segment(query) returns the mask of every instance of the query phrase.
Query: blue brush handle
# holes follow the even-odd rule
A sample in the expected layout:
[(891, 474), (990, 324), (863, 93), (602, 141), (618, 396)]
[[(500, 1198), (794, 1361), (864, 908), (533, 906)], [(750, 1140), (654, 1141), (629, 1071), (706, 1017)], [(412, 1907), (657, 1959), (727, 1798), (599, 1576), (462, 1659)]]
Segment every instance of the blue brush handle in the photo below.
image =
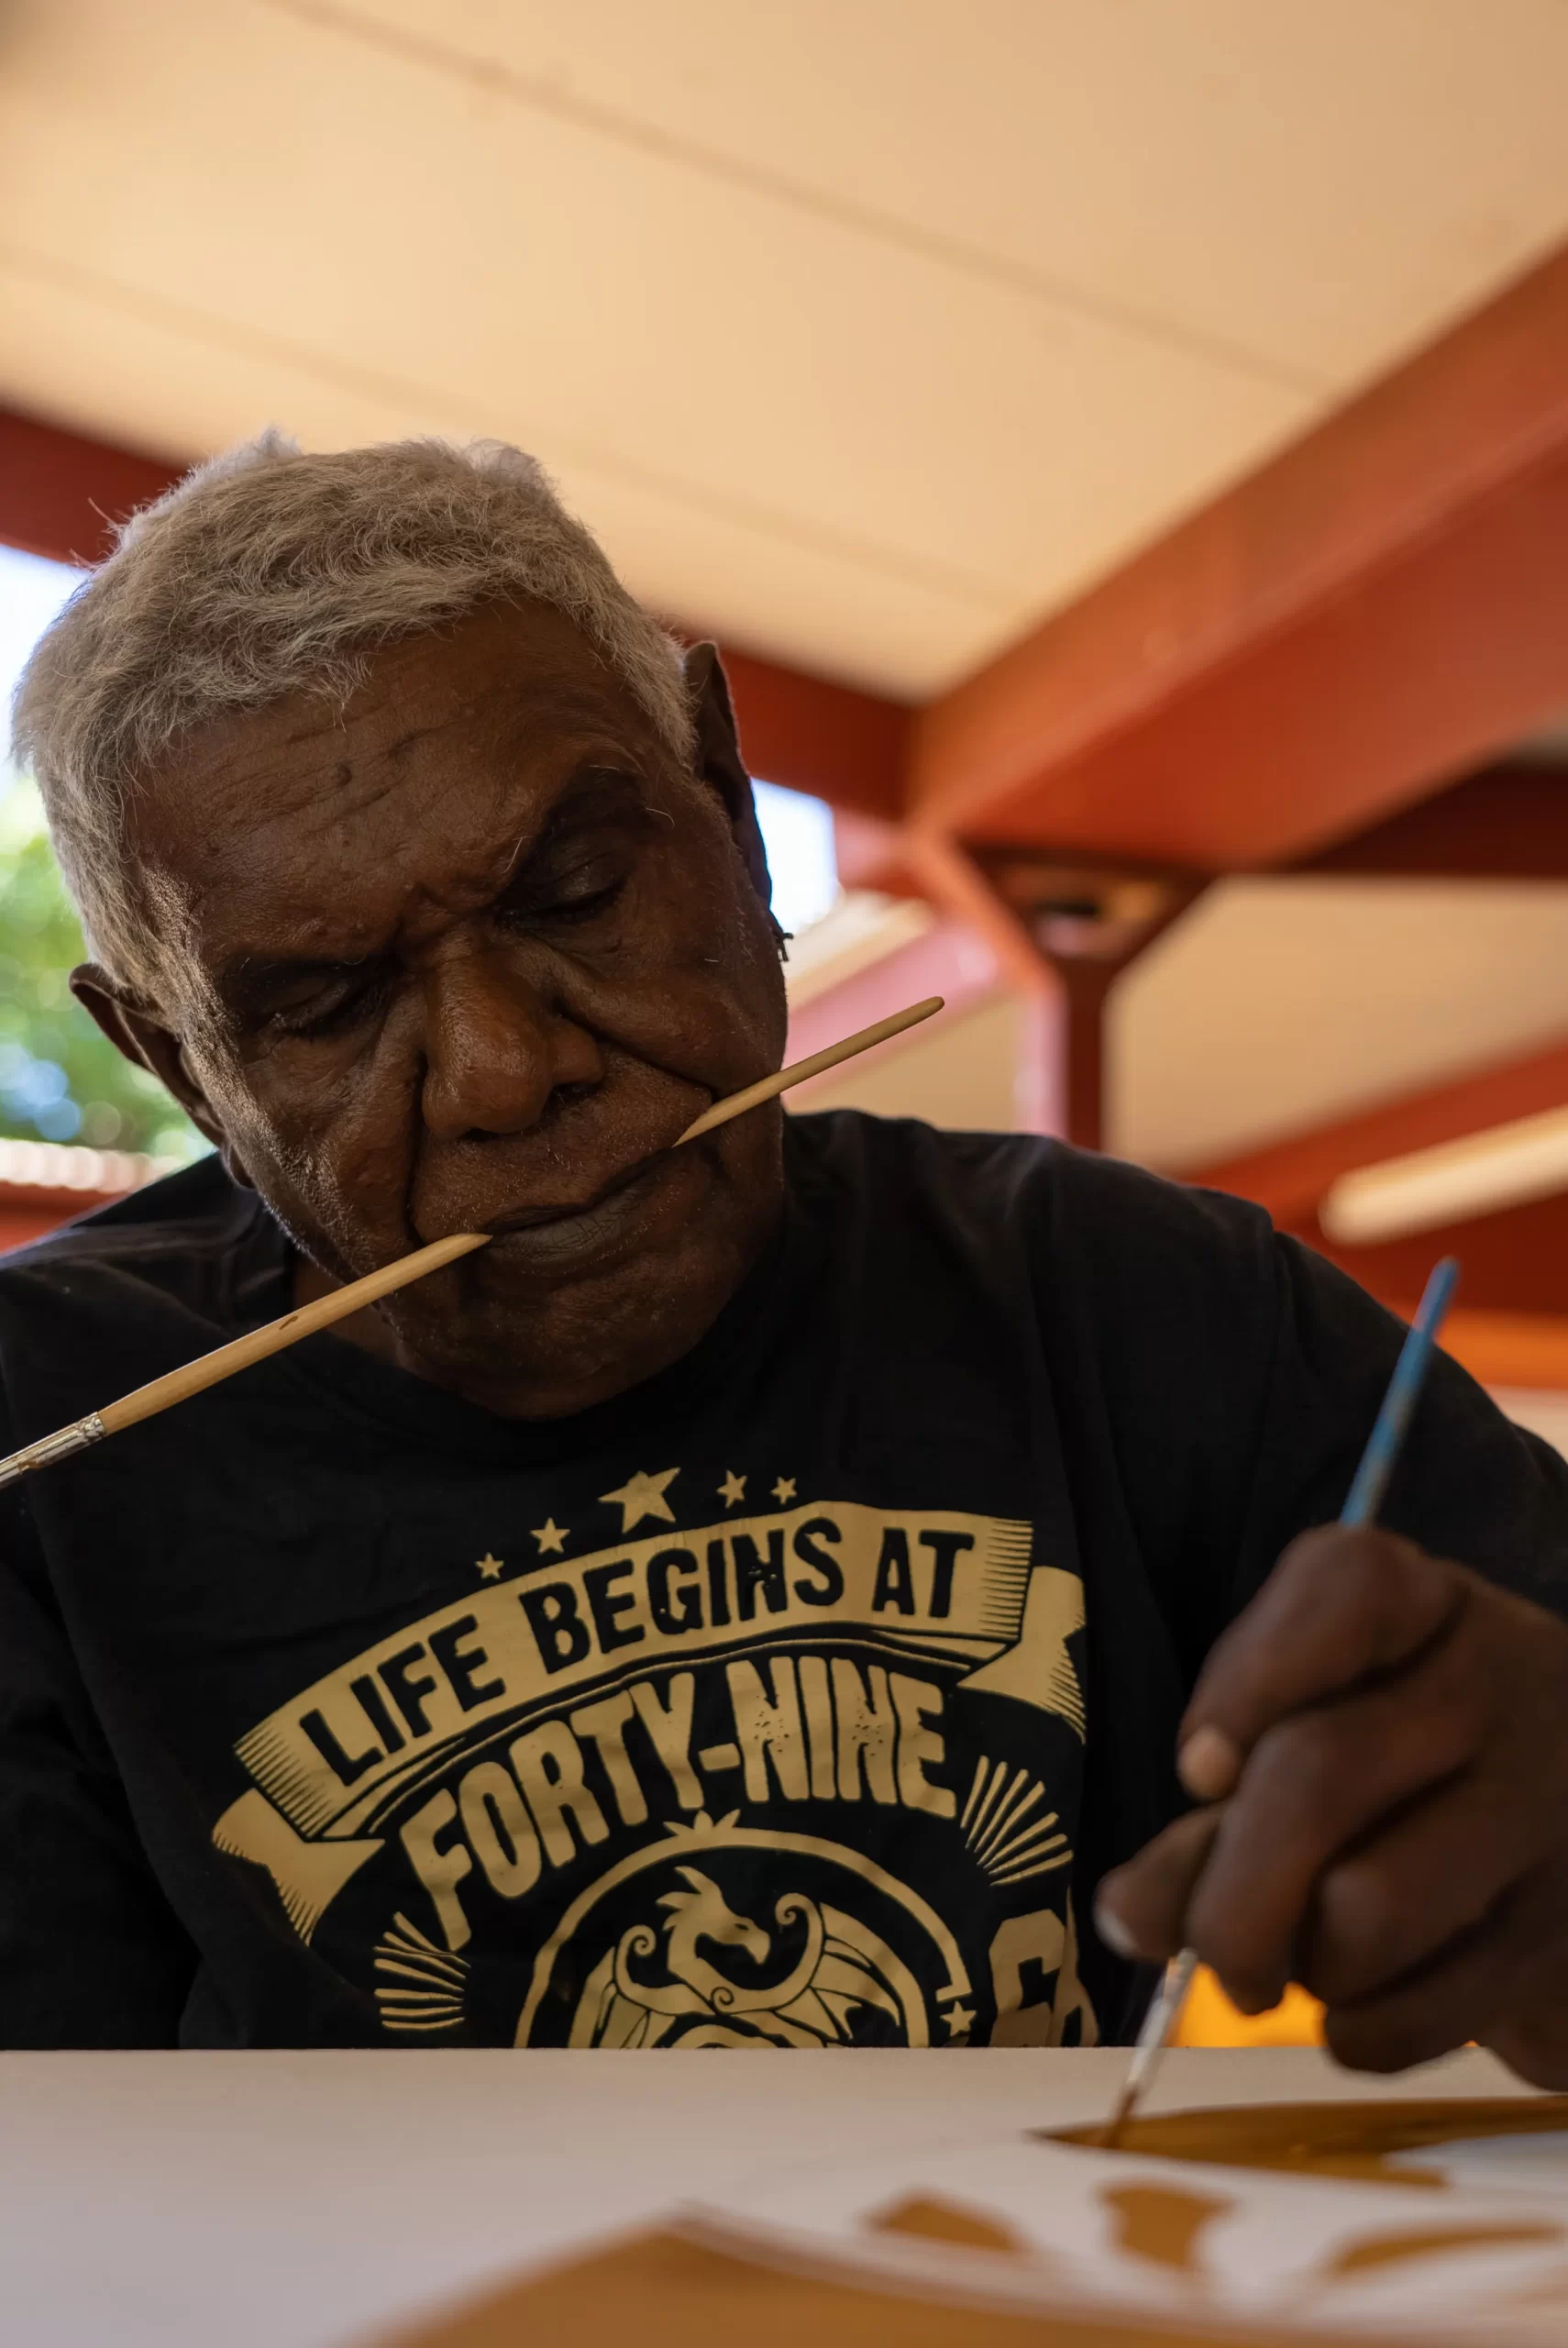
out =
[(1423, 1382), (1439, 1332), (1453, 1295), (1459, 1274), (1459, 1261), (1452, 1257), (1440, 1260), (1429, 1279), (1418, 1311), (1406, 1338), (1339, 1521), (1344, 1526), (1362, 1526), (1375, 1519)]

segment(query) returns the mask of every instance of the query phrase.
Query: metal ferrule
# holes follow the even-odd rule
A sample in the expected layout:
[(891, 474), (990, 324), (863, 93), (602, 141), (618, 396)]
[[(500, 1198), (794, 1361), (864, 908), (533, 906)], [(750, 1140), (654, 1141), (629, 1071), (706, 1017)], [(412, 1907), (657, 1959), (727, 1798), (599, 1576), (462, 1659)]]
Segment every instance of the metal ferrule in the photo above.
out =
[(96, 1412), (16, 1452), (0, 1462), (0, 1489), (36, 1470), (72, 1456), (104, 1438), (107, 1432)]

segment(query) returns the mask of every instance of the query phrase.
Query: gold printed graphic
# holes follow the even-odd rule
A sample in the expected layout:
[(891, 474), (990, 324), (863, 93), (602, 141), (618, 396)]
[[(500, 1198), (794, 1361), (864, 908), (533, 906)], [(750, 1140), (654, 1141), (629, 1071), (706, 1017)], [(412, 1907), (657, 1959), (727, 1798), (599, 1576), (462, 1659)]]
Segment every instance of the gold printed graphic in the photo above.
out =
[(1066, 1642), (1086, 1622), (1083, 1585), (1077, 1575), (1043, 1566), (1031, 1575), (1021, 1628), (1001, 1656), (970, 1676), (967, 1685), (975, 1691), (1010, 1695), (1039, 1705), (1067, 1719), (1082, 1739), (1087, 1729), (1083, 1698)]
[(375, 1969), (381, 1977), (375, 1993), (382, 2024), (389, 2031), (409, 2033), (441, 2032), (460, 2027), (464, 2019), (463, 1995), (469, 1969), (467, 1959), (440, 1949), (401, 1911), (375, 1947)]
[[(569, 1700), (579, 1689), (617, 1683), (667, 1661), (695, 1659), (773, 1636), (841, 1641), (847, 1632), (977, 1668), (981, 1684), (1064, 1714), (1081, 1731), (1082, 1703), (1064, 1640), (1084, 1615), (1076, 1576), (1031, 1573), (1029, 1523), (950, 1512), (882, 1511), (856, 1503), (812, 1502), (784, 1512), (657, 1534), (480, 1588), (375, 1645), (270, 1715), (238, 1743), (237, 1755), (277, 1809), (305, 1836), (353, 1836), (403, 1785), (423, 1779), (445, 1752), (472, 1741), (489, 1722)], [(1034, 1634), (1036, 1588), (1049, 1600)]]
[(300, 1836), (259, 1791), (252, 1789), (233, 1802), (214, 1824), (213, 1840), (218, 1850), (266, 1867), (272, 1877), (287, 1916), (307, 1945), (325, 1911), (353, 1875), (383, 1847), (381, 1839), (314, 1843)]
[(767, 1851), (787, 1877), (793, 1861), (827, 1863), (847, 1885), (867, 1885), (901, 1907), (944, 1977), (935, 1990), (935, 2012), (958, 2035), (967, 2028), (969, 1979), (953, 1931), (921, 1896), (862, 1853), (823, 1838), (741, 1825), (735, 1812), (715, 1822), (702, 1812), (690, 1823), (667, 1823), (664, 1840), (626, 1855), (572, 1902), (539, 1952), (514, 2037), (518, 2047), (529, 2044), (557, 1964), (604, 1900), (645, 1873), (678, 1866), (684, 1888), (659, 1926), (640, 1923), (620, 1937), (588, 1976), (570, 2036), (574, 2045), (659, 2043), (680, 2017), (682, 2044), (732, 2044), (744, 2005), (720, 1958), (727, 1948), (759, 1956), (782, 1926), (803, 1926), (813, 1962), (804, 1977), (786, 1988), (787, 2007), (776, 2007), (777, 1989), (757, 2008), (750, 2043), (842, 2043), (855, 2006), (875, 2006), (900, 2016), (904, 2044), (929, 2044), (927, 2003), (910, 1968), (884, 1940), (845, 1911), (786, 1892), (767, 1923), (734, 1911), (712, 1878), (727, 1854)]
[[(887, 1944), (851, 1917), (800, 1893), (786, 1893), (773, 1906), (773, 1929), (733, 1909), (712, 1877), (690, 1866), (680, 1866), (683, 1888), (664, 1894), (656, 1904), (670, 1912), (659, 1930), (644, 1923), (632, 1926), (589, 1977), (570, 2036), (573, 2046), (638, 2047), (660, 2044), (677, 2024), (684, 2048), (739, 2045), (825, 2046), (848, 2042), (856, 2009), (875, 2006), (903, 2033), (921, 1999), (912, 1978)], [(803, 1926), (802, 1945), (788, 1974), (779, 1980), (743, 1987), (716, 1961), (732, 1948), (758, 1962), (774, 1954), (776, 1933), (792, 1925)]]
[(1040, 1811), (1046, 1793), (1043, 1782), (1020, 1767), (1010, 1773), (1008, 1764), (980, 1755), (960, 1821), (966, 1840), (981, 1866), (998, 1883), (1010, 1883), (1060, 1868), (1071, 1862), (1072, 1850), (1055, 1811)]

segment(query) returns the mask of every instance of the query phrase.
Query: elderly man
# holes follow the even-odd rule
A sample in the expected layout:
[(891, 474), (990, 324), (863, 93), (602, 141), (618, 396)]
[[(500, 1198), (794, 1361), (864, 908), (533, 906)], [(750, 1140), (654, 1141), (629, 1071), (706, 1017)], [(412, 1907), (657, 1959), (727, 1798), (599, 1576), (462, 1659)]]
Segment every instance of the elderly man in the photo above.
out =
[(29, 1440), (259, 1322), (448, 1232), (488, 1230), (491, 1244), (347, 1324), (5, 1495), (0, 1568), (0, 2029), (10, 2043), (760, 2045), (1077, 2042), (1130, 2032), (1157, 1958), (1187, 1936), (1253, 2009), (1299, 1978), (1328, 2000), (1331, 2042), (1348, 2061), (1390, 2066), (1480, 2037), (1535, 2079), (1568, 2081), (1568, 1493), (1562, 1467), (1440, 1361), (1377, 1534), (1331, 1530), (1401, 1333), (1375, 1305), (1250, 1209), (1035, 1140), (760, 1109), (675, 1152), (698, 1112), (780, 1063), (786, 1011), (765, 866), (721, 672), (709, 648), (680, 657), (515, 451), (421, 444), (309, 458), (269, 438), (193, 476), (132, 525), (36, 653), (18, 718), (92, 945), (75, 991), (121, 1050), (159, 1075), (215, 1146), (211, 1159), (9, 1260), (0, 1276), (7, 1444)]

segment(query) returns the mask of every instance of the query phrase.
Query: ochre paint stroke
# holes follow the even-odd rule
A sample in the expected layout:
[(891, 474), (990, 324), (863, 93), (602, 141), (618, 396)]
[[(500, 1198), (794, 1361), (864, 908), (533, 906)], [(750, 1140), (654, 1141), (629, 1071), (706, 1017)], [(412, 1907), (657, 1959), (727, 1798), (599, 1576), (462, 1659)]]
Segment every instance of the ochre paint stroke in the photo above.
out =
[(1123, 2185), (1102, 2188), (1099, 2198), (1114, 2216), (1113, 2247), (1119, 2252), (1148, 2260), (1187, 2274), (1199, 2274), (1203, 2268), (1198, 2254), (1199, 2239), (1211, 2221), (1237, 2206), (1231, 2197), (1218, 2197), (1163, 2187)]
[(874, 2231), (1032, 2257), (1037, 2255), (1033, 2246), (999, 2218), (938, 2196), (914, 2195), (869, 2214), (865, 2223)]
[[(1568, 2097), (1520, 2097), (1512, 2098), (1412, 2099), (1234, 2107), (1134, 2117), (1126, 2125), (1120, 2150), (1196, 2163), (1364, 2179), (1443, 2189), (1448, 2182), (1441, 2168), (1392, 2164), (1391, 2154), (1438, 2151), (1446, 2143), (1477, 2138), (1559, 2132), (1568, 2129)], [(1099, 2145), (1102, 2125), (1038, 2132), (1042, 2141)]]
[(1339, 2278), (1459, 2249), (1516, 2246), (1562, 2241), (1562, 2229), (1547, 2225), (1522, 2224), (1512, 2226), (1463, 2226), (1442, 2230), (1414, 2230), (1375, 2236), (1348, 2246), (1320, 2270), (1327, 2278)]
[[(544, 2271), (536, 2270), (445, 2312), (380, 2335), (378, 2348), (520, 2348), (520, 2343), (569, 2342), (576, 2348), (684, 2348), (713, 2340), (742, 2341), (749, 2348), (1173, 2348), (1170, 2323), (1165, 2316), (1111, 2315), (1104, 2309), (991, 2307), (961, 2291), (925, 2297), (866, 2277), (831, 2276), (749, 2258), (740, 2245), (727, 2254), (665, 2232), (621, 2241)], [(1301, 2348), (1298, 2325), (1281, 2330), (1261, 2320), (1226, 2331), (1224, 2348)], [(1335, 2332), (1335, 2348), (1387, 2348), (1364, 2333)]]

